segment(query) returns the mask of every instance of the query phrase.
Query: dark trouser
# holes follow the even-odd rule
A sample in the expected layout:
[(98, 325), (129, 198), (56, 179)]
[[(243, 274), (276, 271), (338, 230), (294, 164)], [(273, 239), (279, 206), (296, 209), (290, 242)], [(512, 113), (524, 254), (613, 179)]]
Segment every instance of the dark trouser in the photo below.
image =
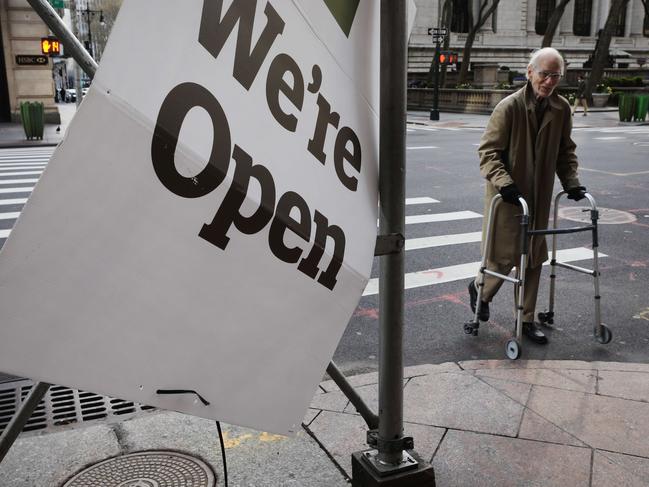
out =
[[(527, 267), (525, 276), (523, 322), (530, 322), (534, 321), (536, 304), (542, 267), (540, 264), (538, 267)], [(481, 301), (489, 303), (498, 292), (504, 281), (496, 277), (485, 274), (485, 278)], [(505, 265), (494, 263), (487, 260), (487, 269), (507, 276), (515, 265)], [(515, 294), (515, 307), (517, 304), (517, 297)], [(476, 285), (479, 280), (476, 279)]]

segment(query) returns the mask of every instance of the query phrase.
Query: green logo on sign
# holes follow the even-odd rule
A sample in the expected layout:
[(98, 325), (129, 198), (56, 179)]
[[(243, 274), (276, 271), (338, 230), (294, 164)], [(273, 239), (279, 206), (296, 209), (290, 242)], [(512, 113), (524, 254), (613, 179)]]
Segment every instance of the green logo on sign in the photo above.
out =
[(360, 0), (323, 0), (333, 15), (339, 25), (348, 38)]

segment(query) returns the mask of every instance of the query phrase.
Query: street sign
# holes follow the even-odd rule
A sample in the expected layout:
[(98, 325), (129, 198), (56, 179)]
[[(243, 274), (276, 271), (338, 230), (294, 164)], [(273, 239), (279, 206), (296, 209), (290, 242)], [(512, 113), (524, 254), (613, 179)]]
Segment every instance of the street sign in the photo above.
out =
[[(285, 434), (298, 431), (307, 408), (370, 276), (376, 237), (378, 190), (379, 1), (362, 0), (342, 25), (324, 1), (126, 0), (88, 93), (0, 253), (0, 371), (258, 429)], [(160, 33), (165, 32), (165, 48), (160, 50)], [(141, 22), (155, 11), (155, 22)], [(180, 390), (195, 392), (164, 394)]]
[(448, 35), (448, 31), (447, 28), (429, 28), (428, 31), (428, 35), (439, 36), (440, 36), (444, 37)]
[(64, 0), (49, 0), (49, 2), (53, 8), (58, 9), (63, 9), (65, 8), (65, 4)]
[(16, 55), (15, 60), (17, 65), (25, 65), (29, 66), (29, 65), (33, 66), (44, 65), (48, 64), (49, 60), (48, 56), (38, 55)]
[(51, 56), (56, 56), (60, 55), (61, 51), (61, 45), (58, 39), (54, 37), (48, 37), (46, 38), (41, 38), (41, 48), (42, 54)]

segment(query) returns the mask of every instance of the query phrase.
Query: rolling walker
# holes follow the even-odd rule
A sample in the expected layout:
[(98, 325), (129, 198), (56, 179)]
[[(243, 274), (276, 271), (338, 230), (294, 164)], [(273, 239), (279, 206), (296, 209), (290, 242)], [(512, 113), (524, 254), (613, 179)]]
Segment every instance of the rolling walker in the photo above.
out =
[[(476, 304), (473, 320), (464, 324), (464, 333), (470, 335), (477, 336), (480, 322), (478, 317), (484, 283), (485, 275), (491, 275), (513, 284), (517, 292), (516, 315), (516, 322), (513, 337), (508, 340), (506, 346), (506, 355), (509, 359), (517, 360), (521, 355), (523, 308), (525, 288), (524, 282), (531, 235), (552, 235), (552, 247), (549, 306), (548, 311), (538, 313), (538, 319), (542, 325), (552, 325), (554, 321), (554, 301), (556, 268), (560, 267), (592, 276), (594, 281), (594, 293), (595, 314), (594, 339), (601, 344), (608, 344), (612, 338), (612, 334), (609, 328), (601, 323), (599, 285), (598, 250), (598, 238), (597, 223), (599, 215), (594, 198), (588, 193), (584, 193), (591, 206), (590, 212), (591, 224), (583, 226), (568, 228), (557, 228), (559, 200), (567, 191), (562, 191), (557, 194), (554, 203), (554, 215), (552, 227), (546, 230), (529, 230), (529, 208), (524, 198), (520, 197), (519, 202), (522, 207), (520, 241), (521, 252), (520, 263), (516, 270), (516, 274), (514, 278), (486, 269), (486, 261), (491, 249), (493, 214), (503, 198), (500, 194), (495, 195), (491, 200), (486, 231), (487, 239), (479, 270), (479, 274)], [(556, 261), (556, 235), (592, 231), (593, 265), (593, 270)]]

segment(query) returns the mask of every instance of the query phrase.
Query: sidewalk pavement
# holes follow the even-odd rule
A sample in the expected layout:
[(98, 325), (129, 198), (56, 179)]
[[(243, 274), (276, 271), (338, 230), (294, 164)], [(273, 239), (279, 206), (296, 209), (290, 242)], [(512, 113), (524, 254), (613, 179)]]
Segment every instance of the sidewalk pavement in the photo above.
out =
[(68, 126), (73, 117), (76, 112), (76, 104), (72, 103), (58, 103), (57, 105), (61, 118), (61, 124), (45, 124), (43, 138), (42, 140), (27, 140), (21, 123), (0, 123), (0, 148), (22, 147), (43, 146), (53, 146), (57, 145), (62, 141)]
[[(566, 361), (510, 361), (490, 360), (415, 366), (404, 369), (404, 433), (414, 437), (416, 452), (434, 465), (437, 487), (505, 487), (510, 486), (569, 487), (647, 487), (649, 478), (649, 364)], [(223, 471), (215, 422), (171, 412), (151, 411), (119, 423), (92, 422), (78, 427), (64, 426), (56, 432), (22, 434), (0, 466), (0, 487), (58, 487), (90, 465), (118, 455), (151, 450), (175, 451), (202, 459), (215, 471), (216, 485), (223, 486)], [(332, 381), (321, 382), (303, 421), (303, 429), (292, 439), (224, 424), (229, 486), (276, 486), (333, 487), (349, 485), (352, 452), (365, 450), (366, 425)], [(372, 373), (349, 378), (373, 410), (377, 410), (378, 374)], [(140, 479), (141, 483), (105, 483), (101, 487), (152, 485)]]

